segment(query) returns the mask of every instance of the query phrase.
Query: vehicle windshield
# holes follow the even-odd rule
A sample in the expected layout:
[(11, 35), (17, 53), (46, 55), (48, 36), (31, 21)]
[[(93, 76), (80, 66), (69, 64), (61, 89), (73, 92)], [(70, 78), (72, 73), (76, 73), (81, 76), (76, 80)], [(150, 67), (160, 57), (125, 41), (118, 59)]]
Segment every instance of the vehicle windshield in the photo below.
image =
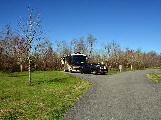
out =
[(77, 65), (82, 65), (86, 63), (86, 56), (82, 56), (76, 55), (78, 56), (73, 56), (72, 59), (71, 63)]

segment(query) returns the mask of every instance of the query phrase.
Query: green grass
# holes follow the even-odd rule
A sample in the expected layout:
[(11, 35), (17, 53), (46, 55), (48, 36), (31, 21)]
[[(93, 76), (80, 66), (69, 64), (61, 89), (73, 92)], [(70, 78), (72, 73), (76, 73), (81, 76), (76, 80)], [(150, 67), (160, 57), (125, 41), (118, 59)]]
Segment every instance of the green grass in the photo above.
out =
[(33, 86), (28, 86), (28, 74), (27, 72), (23, 72), (21, 73), (17, 72), (10, 74), (0, 73), (0, 107), (0, 119), (5, 120), (28, 120), (26, 119), (35, 120), (56, 120), (61, 118), (61, 117), (73, 104), (91, 85), (88, 81), (82, 80), (76, 77), (69, 74), (58, 71), (36, 71), (32, 73)]
[(111, 75), (119, 73), (119, 71), (109, 70), (108, 71), (107, 75)]
[[(121, 73), (122, 72), (124, 72), (137, 70), (141, 70), (154, 69), (161, 69), (161, 67), (149, 67), (147, 68), (143, 69), (145, 68), (139, 69), (135, 69), (131, 70), (129, 69), (124, 69), (126, 68), (122, 69)], [(110, 70), (108, 71), (107, 75), (111, 75), (116, 74), (121, 72), (117, 69), (113, 70), (108, 69)], [(158, 72), (159, 72), (159, 71), (155, 71)], [(160, 72), (161, 72), (161, 71), (160, 71)]]
[(111, 75), (120, 73), (123, 72), (130, 71), (132, 70), (123, 70), (120, 72), (119, 70), (108, 70), (108, 71), (107, 75)]
[(148, 67), (148, 69), (161, 69), (161, 67)]
[(161, 84), (161, 73), (158, 72), (161, 72), (161, 70), (159, 71), (154, 71), (157, 73), (152, 73), (146, 74), (149, 79), (157, 84)]

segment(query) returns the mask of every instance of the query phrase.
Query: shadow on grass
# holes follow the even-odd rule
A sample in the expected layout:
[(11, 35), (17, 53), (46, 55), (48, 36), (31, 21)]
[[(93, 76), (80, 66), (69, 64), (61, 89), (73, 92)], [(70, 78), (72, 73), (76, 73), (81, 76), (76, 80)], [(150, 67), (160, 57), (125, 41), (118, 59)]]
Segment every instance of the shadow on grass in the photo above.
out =
[(66, 79), (64, 78), (54, 78), (56, 79), (48, 80), (40, 80), (36, 82), (36, 84), (49, 83), (50, 84), (51, 83), (62, 82)]
[(10, 74), (9, 77), (18, 77), (29, 76), (27, 74), (25, 75), (20, 75)]
[(8, 114), (4, 116), (4, 120), (15, 120), (19, 117), (23, 115), (23, 112), (17, 111), (8, 111)]

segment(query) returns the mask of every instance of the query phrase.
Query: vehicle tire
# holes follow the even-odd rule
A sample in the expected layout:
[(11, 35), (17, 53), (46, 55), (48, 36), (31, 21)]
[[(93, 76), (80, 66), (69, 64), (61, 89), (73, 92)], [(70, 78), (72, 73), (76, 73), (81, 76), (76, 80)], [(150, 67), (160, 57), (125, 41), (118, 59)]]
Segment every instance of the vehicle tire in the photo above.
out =
[(80, 73), (83, 74), (83, 70), (81, 68)]
[(93, 72), (93, 75), (97, 75), (98, 73), (95, 69)]
[(70, 69), (70, 73), (73, 73), (72, 69), (71, 71)]

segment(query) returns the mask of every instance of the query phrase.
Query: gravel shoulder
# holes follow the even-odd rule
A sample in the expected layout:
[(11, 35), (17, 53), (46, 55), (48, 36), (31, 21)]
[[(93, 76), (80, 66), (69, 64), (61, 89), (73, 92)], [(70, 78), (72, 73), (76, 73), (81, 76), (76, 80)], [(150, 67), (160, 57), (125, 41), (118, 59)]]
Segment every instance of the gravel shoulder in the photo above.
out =
[(161, 120), (161, 86), (160, 84), (156, 84), (151, 81), (146, 77), (146, 73), (152, 73), (158, 70), (154, 69), (151, 69), (147, 70), (142, 70), (123, 72), (118, 74), (110, 75), (94, 75), (90, 74), (70, 73), (76, 76), (89, 81), (93, 83), (93, 86), (85, 93), (82, 96), (76, 103), (75, 101), (74, 107), (69, 110), (64, 116), (61, 120)]

